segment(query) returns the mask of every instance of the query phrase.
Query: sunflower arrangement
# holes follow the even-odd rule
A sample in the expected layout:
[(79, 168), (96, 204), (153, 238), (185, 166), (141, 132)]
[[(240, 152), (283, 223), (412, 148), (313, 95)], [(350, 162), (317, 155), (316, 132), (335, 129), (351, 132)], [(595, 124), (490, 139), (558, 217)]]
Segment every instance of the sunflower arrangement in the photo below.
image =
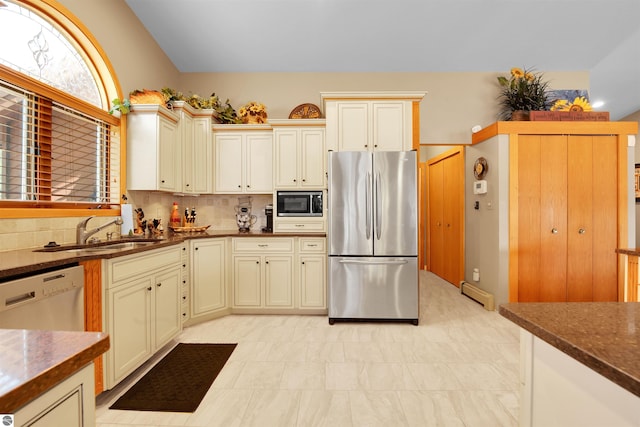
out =
[(252, 101), (247, 104), (241, 107), (238, 111), (238, 115), (244, 123), (265, 123), (267, 119), (267, 115), (266, 108), (262, 103)]
[(579, 96), (581, 97), (577, 97), (571, 102), (565, 99), (559, 99), (554, 102), (550, 109), (552, 111), (584, 112), (592, 111), (592, 108), (590, 104), (584, 96)]
[(535, 73), (530, 69), (514, 67), (510, 71), (510, 75), (508, 78), (503, 76), (498, 77), (498, 82), (501, 87), (501, 92), (499, 96), (501, 109), (498, 117), (502, 120), (511, 120), (512, 113), (519, 110), (526, 111), (531, 111), (544, 110), (548, 109), (549, 104), (547, 91), (548, 83), (543, 80), (543, 75), (539, 73)]

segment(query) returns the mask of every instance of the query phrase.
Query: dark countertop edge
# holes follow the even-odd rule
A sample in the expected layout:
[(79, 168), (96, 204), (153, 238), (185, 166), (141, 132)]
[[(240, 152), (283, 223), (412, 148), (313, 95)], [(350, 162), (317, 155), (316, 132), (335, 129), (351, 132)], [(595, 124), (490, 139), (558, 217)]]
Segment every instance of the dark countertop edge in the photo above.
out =
[(616, 367), (599, 358), (559, 336), (532, 322), (512, 311), (507, 307), (501, 305), (499, 308), (499, 314), (571, 357), (594, 371), (635, 395), (640, 397), (640, 380)]
[[(58, 254), (59, 258), (34, 262), (11, 268), (3, 268), (0, 262), (0, 279), (10, 278), (27, 273), (34, 272), (54, 267), (60, 267), (84, 261), (96, 259), (109, 259), (160, 248), (180, 244), (187, 240), (195, 239), (236, 237), (240, 238), (249, 237), (279, 238), (294, 237), (326, 237), (326, 233), (277, 233), (255, 232), (240, 232), (236, 230), (215, 230), (211, 231), (188, 233), (169, 233), (168, 236), (158, 239), (156, 244), (152, 245), (128, 249), (113, 250), (113, 252), (107, 252), (80, 254), (62, 251), (56, 252), (37, 252), (39, 248), (21, 249), (17, 251), (24, 251), (28, 253), (41, 253), (50, 255)], [(131, 241), (135, 241), (135, 238), (124, 238), (121, 240)], [(140, 240), (149, 240), (140, 238)]]
[[(100, 332), (84, 332), (87, 336), (87, 347), (83, 350), (70, 356), (61, 362), (42, 371), (29, 380), (17, 385), (14, 389), (0, 396), (0, 412), (9, 414), (14, 413), (19, 409), (56, 385), (74, 374), (98, 357), (107, 351), (110, 347), (110, 340), (108, 334)], [(93, 388), (89, 392), (94, 393)]]
[(617, 250), (616, 248), (616, 253), (620, 254), (636, 256), (640, 256), (640, 248), (618, 248)]

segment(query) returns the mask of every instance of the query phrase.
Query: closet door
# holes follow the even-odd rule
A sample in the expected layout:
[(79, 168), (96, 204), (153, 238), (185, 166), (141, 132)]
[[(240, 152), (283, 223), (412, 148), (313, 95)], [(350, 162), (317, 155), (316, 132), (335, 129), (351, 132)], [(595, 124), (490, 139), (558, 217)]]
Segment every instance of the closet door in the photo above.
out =
[(443, 162), (437, 162), (429, 166), (429, 270), (440, 277), (444, 277), (444, 256), (443, 249), (444, 245), (443, 218)]
[(429, 267), (430, 271), (458, 287), (464, 276), (464, 250), (463, 239), (464, 231), (463, 227), (464, 221), (463, 213), (464, 201), (464, 165), (462, 151), (457, 150), (453, 152), (449, 152), (429, 163)]
[(566, 301), (567, 260), (567, 136), (555, 135), (519, 135), (518, 146), (518, 302), (543, 301)]
[(617, 142), (614, 136), (568, 136), (568, 230), (567, 301), (617, 301), (617, 259), (615, 251), (617, 244)]
[(443, 160), (443, 221), (443, 252), (446, 258), (444, 264), (443, 278), (457, 286), (464, 277), (463, 265), (462, 261), (464, 256), (462, 249), (463, 227), (462, 228), (463, 220), (462, 210), (464, 197), (463, 177), (460, 171), (463, 170), (463, 161), (461, 152), (454, 155)]

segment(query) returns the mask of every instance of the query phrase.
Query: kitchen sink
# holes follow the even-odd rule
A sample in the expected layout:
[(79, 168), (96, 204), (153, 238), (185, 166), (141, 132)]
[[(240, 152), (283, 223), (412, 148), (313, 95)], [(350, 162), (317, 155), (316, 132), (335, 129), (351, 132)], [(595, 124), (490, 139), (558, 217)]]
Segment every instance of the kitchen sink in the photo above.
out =
[(123, 240), (102, 242), (84, 245), (51, 246), (35, 250), (35, 252), (63, 252), (86, 253), (93, 253), (106, 252), (118, 250), (125, 250), (148, 246), (156, 244), (159, 240), (150, 240), (122, 241)]
[(86, 247), (73, 249), (73, 250), (81, 252), (100, 252), (113, 250), (132, 249), (146, 246), (155, 244), (157, 242), (145, 241), (139, 242), (123, 242), (111, 244), (95, 245), (91, 245)]

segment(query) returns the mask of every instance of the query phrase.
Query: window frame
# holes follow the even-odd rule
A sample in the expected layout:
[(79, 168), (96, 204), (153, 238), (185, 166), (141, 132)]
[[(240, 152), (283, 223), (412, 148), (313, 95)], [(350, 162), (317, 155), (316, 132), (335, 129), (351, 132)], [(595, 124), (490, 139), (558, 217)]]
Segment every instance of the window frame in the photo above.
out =
[[(112, 66), (104, 52), (95, 39), (78, 19), (55, 0), (20, 0), (20, 5), (31, 9), (44, 19), (53, 24), (63, 34), (67, 35), (85, 59), (96, 80), (103, 102), (107, 109), (101, 109), (70, 94), (48, 85), (4, 65), (0, 63), (0, 78), (39, 95), (104, 121), (112, 126), (112, 132), (118, 132), (120, 137), (120, 175), (118, 183), (113, 183), (112, 191), (122, 195), (126, 194), (126, 117), (108, 113), (109, 99), (122, 99), (122, 93)], [(80, 217), (89, 215), (104, 216), (120, 216), (120, 204), (100, 205), (92, 203), (53, 203), (49, 206), (41, 201), (36, 205), (29, 201), (1, 200), (0, 205), (0, 218)]]

